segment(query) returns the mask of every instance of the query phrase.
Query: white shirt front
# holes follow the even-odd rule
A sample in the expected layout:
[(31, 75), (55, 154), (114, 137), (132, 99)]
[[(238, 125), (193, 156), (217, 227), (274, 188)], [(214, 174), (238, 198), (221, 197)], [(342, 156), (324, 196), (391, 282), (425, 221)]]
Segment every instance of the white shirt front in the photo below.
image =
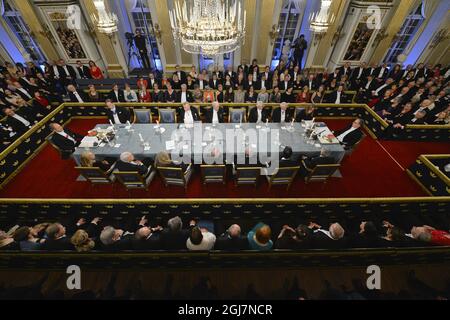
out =
[(111, 109), (111, 111), (113, 114), (114, 124), (121, 124), (121, 122), (117, 112), (117, 109), (115, 108), (113, 109)]
[(121, 101), (119, 99), (119, 91), (114, 91), (117, 101)]
[(309, 90), (312, 90), (312, 85), (313, 83), (310, 79), (309, 81)]
[(257, 123), (263, 122), (262, 121), (262, 110), (258, 109), (257, 110)]
[(357, 78), (359, 79), (361, 77), (363, 70), (364, 69), (360, 67), (359, 69), (359, 73)]
[(63, 68), (65, 72), (67, 77), (70, 77), (71, 75), (66, 65), (64, 65)]
[(55, 78), (59, 78), (60, 76), (59, 71), (57, 67), (58, 66), (53, 66), (53, 69)]
[(265, 80), (261, 80), (261, 89), (264, 88), (266, 88), (265, 84)]
[(336, 138), (341, 142), (343, 142), (343, 141), (346, 136), (347, 135), (357, 129), (358, 128), (354, 128), (353, 125), (351, 128), (344, 132)]
[(199, 86), (200, 90), (203, 90), (204, 89), (203, 82), (204, 81), (199, 81)]
[(366, 90), (369, 89), (369, 88), (371, 84), (372, 80), (370, 81), (368, 81), (365, 87)]
[(18, 88), (18, 90), (24, 94), (31, 99), (32, 99), (31, 95), (23, 88)]
[(378, 78), (382, 78), (384, 74), (385, 69), (386, 68), (382, 67), (378, 76)]
[(281, 110), (281, 122), (285, 122), (286, 116), (286, 111), (285, 110)]
[(30, 122), (21, 116), (17, 114), (14, 114), (13, 118), (19, 121), (24, 124), (24, 125), (28, 127), (29, 125), (30, 127)]
[(186, 92), (181, 92), (181, 103), (187, 102), (187, 99)]
[(213, 112), (212, 123), (219, 123), (218, 113), (217, 111), (213, 109)]
[(387, 84), (385, 84), (381, 86), (375, 91), (376, 96), (377, 94), (378, 96), (378, 94), (381, 90), (387, 86)]
[(193, 124), (194, 122), (193, 116), (191, 110), (185, 112), (184, 121), (185, 124)]
[(74, 144), (76, 144), (76, 140), (71, 137), (71, 136), (66, 133), (64, 132), (66, 131), (62, 131), (57, 133), (67, 139), (71, 140)]
[(335, 103), (336, 104), (340, 104), (341, 102), (341, 92), (338, 91), (337, 93), (337, 97)]
[(74, 94), (78, 101), (78, 102), (83, 103), (85, 102), (83, 100), (77, 91), (76, 91), (72, 94)]

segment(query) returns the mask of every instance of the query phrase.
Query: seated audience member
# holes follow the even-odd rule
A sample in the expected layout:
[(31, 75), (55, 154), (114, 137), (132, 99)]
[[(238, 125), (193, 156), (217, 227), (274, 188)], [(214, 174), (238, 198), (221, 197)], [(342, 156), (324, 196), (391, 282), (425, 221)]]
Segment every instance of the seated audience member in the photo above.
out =
[(95, 62), (91, 60), (90, 62), (89, 60), (89, 68), (90, 74), (92, 79), (100, 80), (104, 79), (104, 76), (102, 70), (97, 66)]
[(288, 88), (281, 96), (281, 102), (291, 103), (295, 103), (296, 97), (294, 93), (293, 92), (293, 87), (288, 87)]
[(248, 103), (253, 103), (257, 102), (257, 95), (255, 91), (253, 86), (250, 86), (247, 93), (245, 95), (245, 102)]
[(165, 92), (164, 98), (164, 102), (171, 103), (176, 103), (177, 101), (177, 92), (175, 91), (170, 83), (167, 83), (166, 85), (167, 89)]
[(71, 84), (72, 85), (67, 86), (68, 95), (71, 102), (76, 103), (83, 103), (89, 101), (89, 98), (83, 93), (85, 92), (78, 91), (75, 86)]
[(224, 112), (222, 108), (220, 106), (219, 102), (213, 102), (211, 108), (207, 110), (205, 118), (206, 122), (215, 124), (224, 122)]
[(249, 244), (250, 250), (268, 251), (272, 249), (273, 245), (271, 238), (271, 229), (269, 226), (262, 223), (258, 223), (248, 234), (247, 237)]
[(262, 88), (260, 92), (259, 92), (257, 97), (257, 101), (259, 101), (263, 103), (268, 103), (269, 101), (269, 94), (267, 92), (266, 88)]
[(344, 236), (345, 232), (342, 226), (338, 223), (331, 223), (328, 230), (324, 229), (319, 225), (315, 223), (311, 223), (309, 227), (315, 231), (312, 238), (313, 246), (314, 248), (329, 249), (339, 249), (345, 247), (345, 242)]
[(49, 100), (38, 91), (37, 90), (34, 94), (33, 107), (34, 112), (37, 116), (42, 115), (40, 116), (45, 116), (49, 114), (51, 112), (52, 108), (52, 107)]
[(312, 100), (311, 99), (308, 86), (304, 86), (301, 92), (297, 95), (296, 102), (299, 103), (308, 103)]
[(123, 229), (117, 229), (112, 226), (108, 226), (104, 227), (99, 236), (99, 245), (101, 245), (101, 249), (108, 251), (116, 251), (131, 250), (133, 241), (135, 237), (135, 232), (145, 226), (148, 221), (144, 215), (140, 220), (137, 226), (133, 226), (133, 228), (128, 231)]
[(242, 86), (238, 86), (236, 91), (234, 93), (234, 103), (245, 103), (246, 92), (243, 90), (243, 86), (241, 85)]
[(203, 101), (203, 93), (199, 87), (199, 86), (197, 83), (195, 86), (194, 84), (194, 89), (192, 95), (193, 98), (195, 103), (202, 103)]
[(352, 247), (366, 248), (375, 247), (380, 247), (380, 238), (378, 234), (377, 229), (375, 225), (372, 221), (362, 221), (360, 225), (360, 229), (358, 234), (350, 239), (350, 243)]
[(72, 153), (74, 152), (76, 147), (80, 145), (81, 141), (84, 137), (83, 136), (73, 132), (68, 129), (63, 128), (62, 126), (56, 123), (51, 123), (49, 126), (53, 132), (52, 141), (57, 147), (64, 151), (69, 151)]
[(15, 251), (19, 249), (18, 246), (17, 242), (15, 242), (13, 236), (9, 233), (3, 232), (5, 231), (0, 230), (0, 251)]
[(147, 176), (150, 172), (151, 159), (145, 159), (141, 161), (135, 159), (133, 154), (129, 152), (125, 152), (120, 155), (120, 160), (117, 161), (115, 167), (119, 172), (136, 172), (143, 176)]
[[(190, 230), (183, 229), (183, 224), (181, 218), (177, 216), (169, 220), (167, 224), (167, 228), (163, 229), (160, 236), (162, 249), (167, 250), (186, 250), (186, 242), (190, 234)], [(191, 221), (190, 228), (195, 227), (195, 221)]]
[(385, 231), (385, 235), (381, 237), (380, 241), (383, 247), (411, 247), (418, 246), (418, 241), (410, 237), (406, 236), (405, 232), (401, 229), (393, 225), (388, 221), (383, 221), (382, 226)]
[(305, 249), (309, 248), (311, 244), (312, 230), (307, 227), (308, 226), (303, 225), (299, 225), (295, 230), (291, 227), (287, 225), (284, 225), (281, 230), (275, 243), (274, 248), (277, 249), (288, 249), (292, 250)]
[(7, 116), (6, 121), (6, 122), (10, 128), (11, 127), (13, 131), (19, 133), (17, 134), (21, 135), (29, 130), (34, 124), (34, 122), (29, 118), (30, 117), (25, 115), (21, 115), (17, 113), (11, 108), (8, 107), (3, 109), (4, 114)]
[(90, 68), (84, 65), (83, 64), (79, 59), (76, 63), (76, 69), (81, 79), (90, 79), (92, 78)]
[(156, 82), (153, 86), (153, 91), (151, 95), (151, 101), (153, 101), (155, 103), (159, 102), (161, 103), (166, 102), (164, 96), (164, 92), (159, 89), (159, 86)]
[(312, 105), (308, 106), (307, 106), (304, 108), (299, 110), (296, 117), (296, 122), (309, 121), (310, 121), (315, 118), (315, 114), (316, 108)]
[(183, 107), (180, 111), (180, 121), (186, 125), (192, 125), (197, 121), (201, 121), (197, 108), (191, 108), (190, 104), (186, 101), (183, 105)]
[(436, 125), (446, 125), (450, 123), (450, 112), (448, 111), (442, 111), (435, 116), (434, 119), (432, 118), (426, 122), (429, 124)]
[(269, 103), (280, 103), (281, 101), (282, 95), (280, 91), (278, 86), (275, 86), (272, 91), (269, 98)]
[(247, 238), (243, 237), (241, 234), (241, 228), (238, 224), (233, 224), (221, 235), (217, 238), (216, 242), (215, 247), (218, 250), (231, 251), (235, 251), (244, 250), (248, 249), (248, 242)]
[(15, 107), (16, 108), (24, 107), (28, 106), (28, 104), (26, 100), (25, 100), (19, 95), (15, 93), (8, 89), (7, 88), (4, 92), (4, 98), (5, 102)]
[(98, 91), (96, 89), (94, 85), (89, 85), (88, 88), (88, 95), (87, 93), (88, 98), (87, 98), (89, 102), (99, 102), (100, 100), (100, 95)]
[(106, 112), (110, 122), (114, 124), (125, 124), (130, 121), (131, 117), (131, 115), (129, 109), (124, 107), (118, 107), (114, 104), (112, 100), (108, 99), (107, 101), (106, 99), (106, 105), (107, 109)]
[(348, 149), (354, 146), (363, 137), (363, 133), (361, 127), (363, 124), (363, 120), (359, 119), (355, 119), (351, 125), (351, 126), (337, 132), (335, 132), (335, 136), (344, 147), (344, 148)]
[[(131, 89), (130, 85), (128, 83), (124, 85), (126, 86), (125, 87), (124, 94), (125, 102), (130, 103), (135, 102), (139, 102), (138, 97), (135, 91)], [(142, 102), (144, 102), (143, 100)], [(146, 100), (145, 102), (147, 102)]]
[(302, 163), (301, 169), (300, 172), (302, 176), (306, 176), (307, 175), (314, 170), (317, 165), (335, 164), (336, 163), (335, 159), (331, 156), (330, 151), (324, 148), (322, 148), (319, 156), (308, 157), (304, 157)]
[(95, 248), (95, 242), (90, 238), (88, 233), (85, 230), (79, 229), (73, 235), (70, 240), (71, 243), (74, 247), (77, 252), (88, 252)]
[(114, 84), (112, 88), (112, 89), (108, 95), (108, 99), (112, 100), (111, 101), (116, 103), (125, 102), (124, 90), (123, 92), (122, 88), (121, 90), (117, 84)]
[(290, 146), (286, 146), (280, 155), (279, 166), (280, 167), (294, 167), (299, 165), (299, 163), (298, 162), (294, 160), (293, 151), (291, 147)]
[(328, 103), (339, 104), (348, 102), (347, 101), (347, 97), (345, 93), (344, 92), (344, 87), (343, 85), (339, 85), (336, 91), (334, 91), (326, 96), (328, 97), (324, 98), (326, 99)]
[(178, 93), (177, 102), (185, 103), (188, 102), (192, 102), (194, 101), (191, 94), (187, 89), (187, 85), (186, 84), (182, 84), (181, 87), (181, 91)]
[(160, 238), (160, 232), (164, 229), (160, 226), (158, 226), (153, 228), (149, 226), (145, 225), (138, 229), (135, 234), (135, 238), (133, 242), (133, 246), (134, 250), (157, 250), (161, 249)]
[(277, 108), (273, 111), (272, 118), (272, 122), (276, 123), (280, 123), (291, 122), (292, 120), (292, 111), (288, 108), (288, 104), (284, 102), (282, 103), (281, 103), (279, 108)]
[(207, 86), (203, 93), (203, 102), (208, 103), (213, 103), (211, 102), (216, 101), (215, 96), (215, 94), (213, 90), (208, 86)]
[(437, 230), (434, 228), (426, 225), (417, 227), (415, 225), (411, 230), (411, 234), (414, 239), (436, 246), (450, 246), (450, 233), (446, 231), (441, 230)]
[(9, 126), (6, 124), (0, 123), (0, 149), (1, 151), (14, 141), (18, 136), (16, 132)]
[(19, 245), (21, 251), (38, 251), (43, 249), (43, 245), (46, 239), (39, 238), (36, 228), (32, 228), (27, 226), (24, 226), (17, 229), (14, 233), (14, 239)]
[(109, 171), (111, 167), (111, 163), (106, 160), (100, 161), (96, 160), (95, 154), (93, 152), (89, 151), (84, 151), (86, 152), (83, 152), (80, 159), (80, 163), (82, 167), (86, 167), (90, 168), (95, 167), (99, 168), (103, 171), (105, 172)]
[(195, 251), (207, 251), (212, 250), (216, 241), (216, 236), (205, 228), (201, 228), (197, 226), (193, 226), (190, 231), (190, 235), (186, 242), (186, 246), (188, 250)]
[(188, 164), (187, 164), (172, 160), (170, 155), (168, 152), (162, 151), (157, 154), (155, 158), (155, 165), (157, 168), (166, 167), (181, 167), (184, 173), (188, 168)]
[(266, 123), (269, 117), (269, 113), (265, 108), (264, 110), (264, 106), (263, 102), (259, 101), (258, 101), (255, 107), (250, 110), (248, 122), (251, 123)]
[[(419, 125), (428, 124), (425, 122), (426, 112), (424, 111), (420, 111), (420, 110), (415, 112), (413, 118), (406, 124), (415, 125)], [(404, 128), (403, 126), (402, 129)]]
[(43, 249), (49, 251), (73, 250), (74, 248), (70, 241), (69, 237), (66, 234), (66, 228), (62, 224), (58, 223), (53, 223), (48, 226), (46, 230), (46, 234), (47, 238), (43, 245)]

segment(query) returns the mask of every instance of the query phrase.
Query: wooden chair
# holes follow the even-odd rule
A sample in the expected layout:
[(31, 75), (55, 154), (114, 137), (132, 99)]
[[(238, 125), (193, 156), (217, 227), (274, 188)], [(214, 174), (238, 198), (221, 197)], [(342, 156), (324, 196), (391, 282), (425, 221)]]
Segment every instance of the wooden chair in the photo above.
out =
[(106, 172), (101, 169), (97, 167), (75, 167), (80, 173), (83, 177), (93, 185), (104, 185), (111, 184), (115, 182), (115, 177), (112, 173), (114, 166), (112, 166), (111, 169)]
[(305, 178), (305, 182), (308, 183), (312, 181), (316, 181), (325, 182), (340, 168), (340, 164), (334, 164), (318, 165), (313, 169), (307, 169), (307, 167), (304, 162), (305, 161), (302, 161), (303, 165), (307, 170), (309, 172)]
[(220, 183), (225, 184), (226, 180), (226, 166), (224, 165), (201, 165), (201, 171), (203, 184), (214, 183)]
[(236, 167), (235, 184), (236, 186), (241, 185), (253, 185), (256, 187), (258, 183), (260, 175), (261, 175), (261, 168), (259, 167)]
[(134, 119), (133, 123), (146, 124), (152, 123), (152, 115), (150, 110), (148, 109), (134, 109)]
[(192, 175), (193, 171), (192, 165), (191, 163), (183, 173), (183, 168), (177, 166), (167, 167), (158, 167), (157, 169), (163, 180), (166, 187), (170, 185), (180, 186), (186, 189)]
[(287, 185), (287, 190), (291, 189), (290, 188), (292, 183), (297, 175), (299, 170), (300, 170), (300, 166), (296, 166), (294, 167), (283, 167), (276, 169), (275, 173), (272, 175), (266, 175), (266, 178), (268, 182), (269, 186), (269, 190), (271, 189), (272, 185)]
[(156, 171), (151, 167), (150, 167), (147, 175), (145, 177), (137, 172), (125, 172), (115, 171), (114, 174), (119, 182), (128, 190), (135, 189), (143, 189), (148, 190), (148, 187), (156, 175)]
[(162, 123), (176, 123), (176, 110), (171, 108), (158, 108), (159, 122)]
[(230, 123), (242, 123), (246, 122), (246, 109), (244, 108), (229, 108), (229, 112), (228, 121)]

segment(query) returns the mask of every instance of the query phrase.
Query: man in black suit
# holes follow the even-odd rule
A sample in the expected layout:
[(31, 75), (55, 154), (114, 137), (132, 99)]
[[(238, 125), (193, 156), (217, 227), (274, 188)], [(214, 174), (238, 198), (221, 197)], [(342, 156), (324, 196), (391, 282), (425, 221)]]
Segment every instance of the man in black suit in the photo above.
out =
[(161, 226), (153, 227), (148, 226), (148, 219), (144, 216), (141, 220), (138, 229), (135, 233), (135, 237), (132, 244), (134, 250), (157, 250), (161, 249), (160, 238), (160, 231), (164, 230)]
[(154, 88), (154, 85), (157, 84), (159, 88), (161, 85), (159, 78), (158, 80), (157, 78), (153, 72), (151, 73), (149, 73), (148, 86), (148, 88)]
[(345, 76), (350, 77), (352, 72), (352, 70), (349, 62), (346, 62), (344, 65), (339, 68), (340, 74), (341, 77), (345, 75)]
[(7, 116), (6, 123), (12, 128), (14, 132), (16, 132), (20, 135), (28, 131), (34, 124), (34, 122), (32, 121), (30, 116), (16, 113), (12, 108), (7, 107), (3, 109), (4, 114)]
[(191, 108), (190, 104), (187, 102), (183, 103), (183, 107), (180, 111), (180, 121), (185, 124), (189, 125), (193, 125), (195, 121), (201, 121), (200, 116), (197, 109), (195, 108)]
[(267, 81), (266, 77), (264, 73), (262, 73), (262, 74), (259, 81), (256, 82), (255, 90), (262, 90), (260, 89), (265, 88), (267, 90), (271, 90), (272, 88), (272, 83), (268, 81)]
[(115, 102), (119, 103), (120, 102), (126, 102), (124, 92), (122, 89), (121, 90), (117, 84), (114, 84), (113, 87), (108, 96), (108, 98)]
[(53, 69), (55, 79), (59, 80), (62, 86), (66, 87), (69, 83), (74, 83), (77, 78), (77, 74), (75, 70), (72, 66), (66, 64), (64, 60), (60, 59), (55, 65)]
[(302, 33), (294, 42), (291, 46), (291, 48), (294, 48), (294, 56), (293, 54), (294, 60), (294, 64), (300, 66), (298, 67), (302, 68), (302, 62), (305, 50), (307, 49), (307, 40), (306, 42), (305, 37)]
[(231, 79), (232, 82), (235, 82), (237, 78), (237, 76), (236, 72), (233, 71), (233, 65), (231, 64), (230, 63), (227, 67), (227, 68), (225, 72), (224, 77), (227, 75), (229, 75)]
[(133, 243), (135, 239), (135, 232), (146, 226), (147, 220), (144, 215), (139, 222), (138, 226), (133, 226), (127, 230), (121, 229), (117, 229), (112, 226), (106, 226), (102, 231), (99, 238), (99, 244), (102, 250), (108, 251), (112, 251), (116, 252), (126, 250), (133, 250)]
[(84, 92), (80, 91), (78, 91), (74, 85), (70, 85), (68, 86), (67, 87), (68, 95), (70, 99), (71, 102), (78, 103), (83, 103), (88, 102), (88, 98)]
[(279, 108), (277, 108), (273, 111), (272, 118), (272, 122), (277, 123), (289, 122), (292, 121), (292, 111), (288, 109), (288, 105), (286, 102), (282, 102)]
[(349, 102), (346, 100), (348, 100), (347, 96), (344, 91), (344, 87), (341, 85), (339, 85), (336, 91), (334, 91), (326, 96), (325, 99), (328, 103), (339, 104)]
[(90, 79), (92, 78), (89, 67), (86, 66), (82, 64), (83, 63), (79, 60), (75, 63), (77, 64), (76, 69), (81, 79)]
[(177, 95), (177, 102), (182, 102), (180, 103), (189, 102), (194, 102), (194, 100), (190, 91), (187, 90), (187, 86), (186, 84), (182, 84), (181, 86), (181, 90)]
[(363, 137), (363, 133), (361, 128), (363, 124), (363, 120), (361, 119), (355, 119), (352, 124), (348, 127), (335, 133), (336, 138), (340, 141), (341, 145), (343, 145), (345, 149), (349, 149), (359, 141)]
[[(187, 250), (186, 242), (189, 237), (190, 233), (190, 229), (183, 229), (183, 223), (180, 217), (176, 217), (172, 218), (168, 221), (167, 226), (161, 233), (160, 238), (161, 242), (161, 246), (163, 250)], [(195, 221), (190, 221), (190, 228), (196, 225)]]
[(266, 66), (264, 71), (265, 72), (261, 73), (260, 78), (262, 78), (264, 76), (266, 80), (268, 83), (272, 83), (272, 79), (273, 75), (271, 71), (270, 72), (270, 67), (268, 66)]
[(212, 103), (212, 108), (208, 109), (205, 116), (205, 121), (208, 123), (223, 123), (224, 121), (224, 112), (222, 108), (220, 106), (219, 102), (216, 101)]
[(264, 123), (268, 120), (269, 116), (269, 112), (268, 111), (264, 109), (264, 105), (262, 101), (258, 101), (256, 107), (252, 108), (249, 114), (249, 117), (248, 122), (251, 123)]
[(385, 80), (389, 73), (389, 70), (386, 63), (383, 63), (382, 65), (375, 69), (374, 74), (374, 75), (380, 82)]
[(315, 79), (314, 74), (309, 74), (308, 79), (303, 81), (302, 82), (302, 87), (307, 86), (311, 92), (312, 91), (316, 90), (320, 87), (319, 86), (317, 79)]
[(363, 82), (366, 77), (365, 71), (367, 66), (366, 62), (362, 62), (359, 67), (356, 68), (352, 70), (350, 77), (351, 89), (355, 90), (359, 89), (362, 85)]
[(367, 102), (369, 98), (373, 97), (372, 96), (372, 93), (376, 88), (378, 84), (377, 79), (376, 81), (372, 75), (368, 75), (366, 80), (361, 81), (360, 84), (359, 90), (356, 97), (356, 102), (361, 103)]
[(212, 89), (217, 90), (220, 83), (221, 85), (222, 83), (220, 79), (219, 80), (216, 74), (214, 74), (213, 73), (212, 78), (209, 82), (209, 87)]
[(142, 60), (143, 66), (146, 70), (151, 68), (150, 60), (149, 59), (147, 47), (146, 42), (146, 38), (144, 35), (143, 36), (138, 28), (135, 33), (134, 41), (136, 46), (139, 51)]
[(179, 77), (178, 78), (182, 84), (187, 82), (187, 76), (185, 71), (181, 70), (180, 66), (177, 64), (175, 67), (176, 71), (173, 73), (175, 74)]
[(292, 86), (291, 78), (290, 75), (286, 75), (283, 82), (279, 82), (279, 86), (280, 90), (285, 91), (290, 87)]
[(32, 100), (34, 92), (28, 91), (31, 89), (25, 89), (22, 85), (21, 83), (16, 81), (12, 84), (16, 87), (15, 93), (16, 93), (21, 96), (23, 100), (28, 101)]
[(200, 90), (202, 90), (207, 89), (205, 88), (209, 86), (209, 84), (204, 78), (203, 74), (199, 74), (197, 80), (196, 79), (196, 84), (198, 85)]
[(49, 251), (74, 250), (74, 246), (71, 244), (70, 239), (67, 235), (65, 227), (59, 223), (55, 223), (47, 226), (46, 232), (47, 238), (43, 245), (43, 249)]
[(70, 156), (75, 150), (75, 148), (79, 146), (83, 137), (82, 135), (73, 132), (68, 129), (65, 129), (60, 125), (56, 123), (50, 123), (49, 128), (54, 132), (51, 138), (53, 143), (63, 152), (63, 156)]
[(141, 161), (135, 159), (133, 154), (129, 152), (123, 152), (120, 156), (120, 160), (117, 161), (115, 167), (119, 172), (136, 172), (145, 177), (150, 173), (151, 165), (151, 159), (145, 159)]
[(293, 160), (293, 151), (291, 147), (290, 146), (286, 146), (283, 151), (280, 155), (279, 166), (280, 168), (287, 167), (294, 167), (299, 166), (299, 165), (298, 161)]
[(246, 237), (242, 237), (241, 232), (241, 228), (238, 224), (234, 224), (228, 228), (225, 232), (216, 239), (215, 248), (217, 250), (229, 251), (233, 251), (248, 250), (248, 240)]
[(319, 156), (309, 157), (305, 157), (302, 159), (300, 172), (301, 176), (306, 177), (309, 173), (313, 171), (317, 165), (335, 164), (336, 163), (335, 158), (331, 157), (330, 153), (327, 149), (323, 148), (322, 148)]
[(242, 64), (238, 66), (238, 71), (241, 67), (245, 75), (249, 74), (249, 67), (246, 60), (244, 58), (242, 61)]
[(314, 230), (312, 238), (312, 242), (313, 248), (318, 249), (339, 249), (344, 248), (346, 244), (346, 240), (344, 237), (345, 231), (342, 226), (338, 223), (334, 223), (330, 224), (328, 230), (324, 229), (319, 225), (315, 223), (311, 223), (309, 227)]
[(130, 121), (131, 117), (130, 112), (128, 108), (122, 107), (117, 107), (109, 98), (106, 102), (107, 111), (106, 112), (109, 119), (113, 124), (125, 124)]

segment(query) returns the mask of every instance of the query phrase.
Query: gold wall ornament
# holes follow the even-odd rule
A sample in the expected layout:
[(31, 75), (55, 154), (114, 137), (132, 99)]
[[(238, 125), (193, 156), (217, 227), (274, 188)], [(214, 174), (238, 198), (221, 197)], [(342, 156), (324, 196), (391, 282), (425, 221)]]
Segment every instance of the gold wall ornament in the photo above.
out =
[(448, 31), (445, 29), (440, 29), (435, 35), (432, 40), (429, 47), (431, 48), (435, 48), (438, 44), (442, 42), (448, 38)]
[(39, 30), (39, 34), (44, 37), (48, 39), (48, 40), (54, 44), (56, 44), (56, 40), (54, 38), (52, 33), (51, 32), (49, 27), (45, 24), (42, 25), (42, 30)]
[(385, 28), (381, 28), (376, 34), (374, 40), (372, 44), (372, 48), (373, 47), (377, 45), (384, 39), (388, 37), (388, 33), (387, 33)]
[(345, 36), (345, 32), (343, 33), (342, 31), (343, 25), (342, 25), (338, 27), (333, 35), (333, 37), (331, 42), (331, 46), (335, 45), (341, 38)]
[(157, 23), (155, 23), (153, 27), (153, 32), (152, 30), (153, 35), (158, 41), (159, 44), (162, 45), (162, 32), (159, 24)]
[(280, 28), (276, 25), (274, 24), (272, 27), (271, 31), (269, 32), (269, 36), (271, 40), (271, 45), (274, 45), (275, 41), (278, 37), (280, 33)]

